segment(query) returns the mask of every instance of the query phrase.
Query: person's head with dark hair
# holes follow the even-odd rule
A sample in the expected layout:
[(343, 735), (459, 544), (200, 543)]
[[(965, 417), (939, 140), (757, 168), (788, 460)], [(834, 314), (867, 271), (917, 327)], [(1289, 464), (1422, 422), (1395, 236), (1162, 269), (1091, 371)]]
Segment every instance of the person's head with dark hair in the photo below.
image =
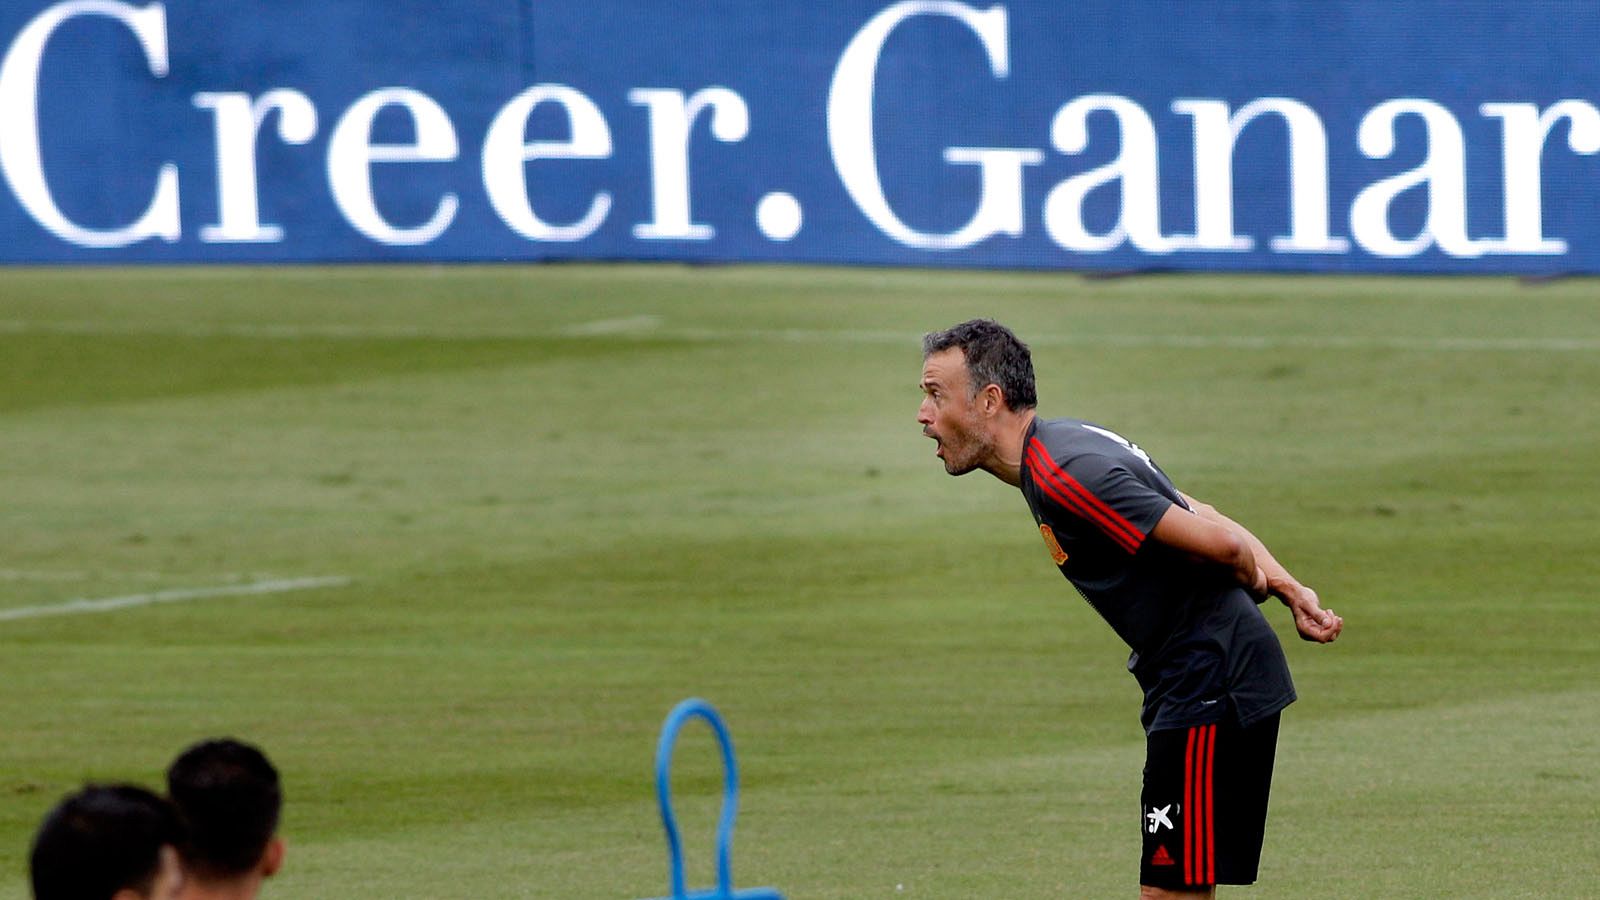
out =
[(186, 839), (179, 849), (189, 878), (184, 897), (254, 897), (264, 879), (275, 874), (281, 866), (286, 848), (277, 833), (282, 797), (278, 772), (259, 749), (231, 738), (202, 741), (179, 754), (167, 771), (168, 793), (186, 828)]
[(923, 358), (954, 348), (960, 350), (970, 378), (969, 389), (972, 397), (991, 383), (1000, 389), (1006, 407), (1016, 413), (1037, 406), (1035, 380), (1029, 348), (1009, 329), (990, 319), (973, 319), (945, 330), (926, 334), (923, 340)]
[(184, 880), (175, 848), (182, 838), (180, 821), (167, 801), (145, 789), (131, 785), (89, 786), (63, 799), (44, 819), (34, 840), (29, 863), (34, 900), (171, 900), (178, 897)]
[(923, 400), (917, 417), (925, 435), (938, 441), (938, 455), (950, 475), (961, 475), (980, 468), (1014, 485), (1020, 480), (1022, 438), (1033, 419), (1037, 401), (1031, 353), (1013, 332), (991, 319), (975, 319), (923, 337)]

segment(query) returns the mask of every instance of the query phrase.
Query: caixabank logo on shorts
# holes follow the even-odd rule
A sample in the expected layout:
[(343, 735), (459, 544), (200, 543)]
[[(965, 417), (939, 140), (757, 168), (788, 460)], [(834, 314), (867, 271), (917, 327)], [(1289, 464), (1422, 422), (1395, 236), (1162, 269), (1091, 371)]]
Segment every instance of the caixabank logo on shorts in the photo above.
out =
[(1, 260), (197, 260), (658, 258), (1068, 267), (1600, 272), (1600, 228), (1589, 213), (1600, 199), (1600, 66), (1586, 50), (1600, 33), (1600, 12), (1536, 1), (1497, 11), (1438, 2), (1221, 5), (1015, 2), (983, 6), (952, 0), (757, 5), (711, 0), (676, 5), (482, 0), (441, 8), (421, 2), (226, 4), (73, 0), (10, 6), (0, 14), (0, 172), (10, 196), (0, 199)]

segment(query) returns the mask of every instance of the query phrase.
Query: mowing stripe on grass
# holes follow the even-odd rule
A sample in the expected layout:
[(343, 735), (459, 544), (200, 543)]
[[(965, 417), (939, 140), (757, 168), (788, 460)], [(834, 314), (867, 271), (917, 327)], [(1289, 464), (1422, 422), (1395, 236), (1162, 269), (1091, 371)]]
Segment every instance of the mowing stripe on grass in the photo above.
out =
[[(162, 336), (191, 338), (410, 340), (464, 341), (623, 338), (701, 342), (772, 342), (789, 343), (838, 342), (918, 347), (921, 333), (858, 329), (733, 329), (667, 325), (660, 316), (639, 315), (556, 326), (544, 330), (510, 329), (438, 329), (401, 326), (256, 324), (182, 325), (74, 321), (40, 322), (0, 319), (0, 334), (44, 334), (116, 337), (123, 336)], [(1600, 337), (1474, 337), (1353, 335), (1242, 335), (1045, 333), (1029, 335), (1028, 343), (1040, 346), (1093, 346), (1263, 350), (1290, 348), (1321, 350), (1357, 350), (1370, 349), (1424, 352), (1600, 352)]]
[(97, 599), (77, 599), (58, 604), (24, 607), (0, 610), (0, 622), (55, 616), (95, 613), (158, 604), (222, 597), (272, 594), (326, 587), (344, 586), (352, 582), (351, 578), (339, 576), (268, 580), (249, 583), (195, 588), (174, 589)]

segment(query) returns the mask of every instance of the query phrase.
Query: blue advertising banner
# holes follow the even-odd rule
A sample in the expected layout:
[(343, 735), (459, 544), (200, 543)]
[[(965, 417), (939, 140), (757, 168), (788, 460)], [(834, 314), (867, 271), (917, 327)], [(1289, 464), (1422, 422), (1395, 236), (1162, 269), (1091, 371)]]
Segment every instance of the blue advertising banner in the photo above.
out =
[(1112, 269), (1560, 273), (1600, 270), (1600, 5), (1444, 0), (1236, 0), (1229, 2), (847, 0), (783, 3), (736, 0), (465, 0), (447, 5), (406, 0), (297, 0), (222, 4), (180, 0), (13, 0), (0, 7), (0, 262), (87, 262), (648, 259)]

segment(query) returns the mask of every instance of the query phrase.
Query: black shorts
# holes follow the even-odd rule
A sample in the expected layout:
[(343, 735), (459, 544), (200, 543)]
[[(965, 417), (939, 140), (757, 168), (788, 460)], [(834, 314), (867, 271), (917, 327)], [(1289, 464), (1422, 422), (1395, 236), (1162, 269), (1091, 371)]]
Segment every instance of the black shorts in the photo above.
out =
[(1140, 869), (1140, 884), (1172, 890), (1200, 889), (1217, 884), (1252, 884), (1256, 879), (1264, 832), (1280, 715), (1276, 714), (1242, 729), (1230, 719), (1214, 724), (1152, 732), (1148, 736), (1142, 798), (1143, 850)]

